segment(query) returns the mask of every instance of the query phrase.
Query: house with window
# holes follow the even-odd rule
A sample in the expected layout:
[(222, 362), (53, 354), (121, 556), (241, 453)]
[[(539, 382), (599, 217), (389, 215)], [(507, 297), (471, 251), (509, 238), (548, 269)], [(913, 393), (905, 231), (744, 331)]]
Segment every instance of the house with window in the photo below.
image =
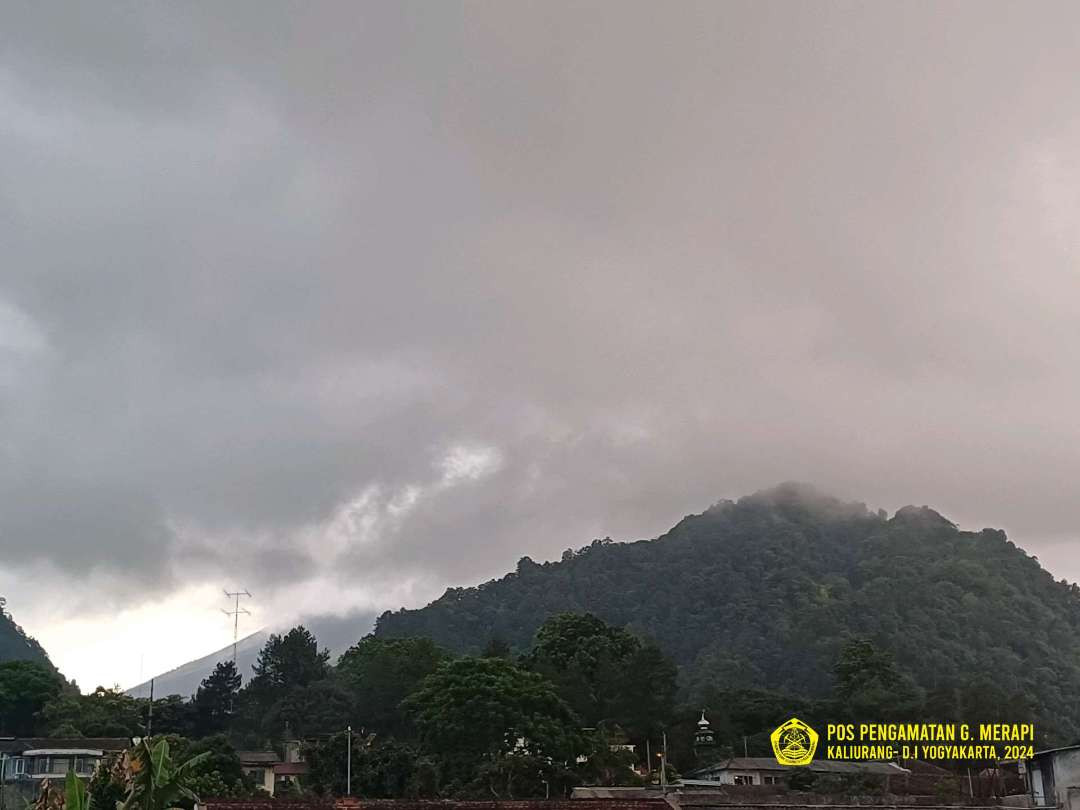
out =
[(280, 789), (286, 786), (299, 786), (301, 779), (308, 771), (308, 764), (303, 761), (299, 741), (285, 741), (283, 748), (283, 756), (274, 751), (239, 751), (238, 755), (242, 769), (251, 778), (255, 785), (271, 797)]
[(239, 751), (238, 756), (242, 770), (252, 781), (254, 786), (261, 789), (271, 796), (274, 792), (274, 765), (282, 760), (275, 751)]
[(132, 741), (128, 738), (9, 738), (0, 738), (0, 783), (24, 795), (35, 795), (43, 778), (61, 782), (72, 769), (79, 776), (88, 780), (104, 757), (128, 748)]

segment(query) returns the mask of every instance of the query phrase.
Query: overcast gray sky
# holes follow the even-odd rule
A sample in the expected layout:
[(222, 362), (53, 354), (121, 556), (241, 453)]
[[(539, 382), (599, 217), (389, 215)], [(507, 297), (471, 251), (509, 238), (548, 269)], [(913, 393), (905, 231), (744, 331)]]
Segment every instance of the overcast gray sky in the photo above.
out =
[(255, 591), (253, 626), (311, 612), (421, 605), (448, 586), (499, 576), (525, 554), (544, 560), (597, 537), (648, 538), (715, 501), (795, 478), (876, 508), (928, 503), (968, 528), (1001, 527), (1060, 576), (1077, 579), (1080, 457), (1080, 10), (1072, 3), (404, 3), (8, 3), (0, 33), (0, 587), (17, 617), (83, 685), (131, 683), (231, 640), (218, 600), (223, 585)]

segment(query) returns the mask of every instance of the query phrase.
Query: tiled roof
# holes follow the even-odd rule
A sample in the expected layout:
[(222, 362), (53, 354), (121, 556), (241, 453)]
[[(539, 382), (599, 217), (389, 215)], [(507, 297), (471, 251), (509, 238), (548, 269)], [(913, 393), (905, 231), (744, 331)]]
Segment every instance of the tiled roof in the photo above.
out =
[(308, 773), (309, 768), (307, 762), (283, 762), (274, 765), (273, 769), (275, 776), (280, 775), (300, 775)]
[[(809, 770), (820, 773), (857, 773), (888, 776), (907, 774), (908, 770), (889, 762), (864, 762), (829, 760), (817, 760), (807, 766)], [(793, 767), (781, 765), (772, 757), (737, 757), (721, 761), (695, 771), (691, 776), (700, 778), (708, 774), (732, 770), (785, 772), (800, 769)]]
[(263, 764), (280, 762), (281, 758), (276, 752), (270, 751), (239, 751), (237, 755), (242, 764)]

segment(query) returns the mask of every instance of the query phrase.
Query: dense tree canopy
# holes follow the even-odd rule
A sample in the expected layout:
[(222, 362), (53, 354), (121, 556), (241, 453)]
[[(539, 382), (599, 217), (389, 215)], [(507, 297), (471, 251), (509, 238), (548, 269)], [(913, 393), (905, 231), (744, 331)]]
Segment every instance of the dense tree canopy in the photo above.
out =
[(27, 635), (6, 610), (6, 600), (0, 596), (0, 662), (17, 661), (28, 661), (40, 664), (50, 669), (53, 667), (45, 651), (35, 639)]
[(821, 699), (831, 694), (834, 663), (847, 641), (860, 636), (892, 654), (901, 672), (924, 690), (985, 679), (1008, 685), (1008, 694), (1026, 699), (1045, 743), (1069, 743), (1080, 736), (1080, 704), (1071, 698), (1080, 690), (1080, 587), (1057, 581), (997, 529), (966, 533), (928, 507), (906, 507), (892, 517), (815, 493), (802, 486), (787, 485), (690, 515), (658, 540), (629, 543), (596, 542), (542, 566), (524, 558), (514, 573), (476, 588), (453, 588), (426, 608), (383, 614), (374, 633), (380, 638), (425, 636), (451, 651), (476, 655), (493, 636), (505, 640), (518, 655), (527, 652), (538, 628), (554, 614), (587, 612), (643, 638), (652, 638), (680, 666), (684, 691), (693, 698), (716, 681), (732, 688), (769, 688)]
[(443, 762), (444, 779), (457, 786), (484, 785), (497, 796), (501, 787), (509, 797), (522, 790), (535, 794), (539, 782), (556, 780), (586, 747), (577, 719), (549, 681), (502, 658), (464, 658), (441, 664), (402, 705), (419, 729), (421, 747)]
[(576, 730), (578, 722), (567, 704), (560, 698), (550, 682), (538, 674), (524, 670), (501, 658), (465, 658), (444, 663), (404, 702), (403, 707), (415, 722), (426, 750), (468, 761), (496, 757), (520, 749), (536, 754), (565, 759), (577, 753), (582, 744)]
[[(792, 488), (781, 488), (688, 518), (657, 542), (620, 545), (602, 540), (547, 566), (522, 560), (515, 575), (477, 589), (455, 589), (424, 610), (383, 615), (376, 633), (362, 638), (333, 665), (315, 637), (302, 626), (269, 638), (246, 684), (230, 661), (217, 664), (190, 701), (175, 695), (148, 701), (103, 688), (82, 696), (47, 665), (22, 660), (0, 664), (0, 733), (144, 737), (153, 714), (153, 735), (173, 735), (177, 751), (207, 752), (207, 765), (191, 777), (220, 795), (242, 795), (254, 789), (241, 775), (234, 748), (278, 747), (287, 738), (304, 737), (312, 769), (308, 789), (327, 794), (343, 793), (349, 739), (353, 756), (353, 788), (367, 796), (508, 797), (558, 795), (584, 780), (605, 784), (633, 784), (631, 768), (666, 735), (674, 767), (686, 773), (719, 756), (768, 754), (770, 731), (793, 714), (811, 723), (910, 720), (1037, 723), (1038, 744), (1069, 742), (1080, 735), (1080, 710), (1070, 697), (1080, 686), (1080, 589), (1054, 581), (999, 532), (964, 533), (930, 509), (902, 509), (893, 518)], [(715, 733), (716, 747), (694, 750), (694, 729), (704, 709)]]
[(351, 772), (351, 793), (369, 798), (393, 798), (411, 795), (435, 796), (434, 784), (426, 791), (420, 777), (427, 762), (419, 750), (412, 745), (389, 738), (383, 739), (375, 735), (359, 735), (355, 733), (340, 732), (310, 744), (305, 749), (305, 757), (309, 765), (308, 787), (319, 795), (345, 795), (347, 790), (347, 749), (351, 742), (352, 751)]
[(323, 678), (328, 674), (330, 653), (326, 650), (319, 650), (317, 640), (312, 633), (302, 626), (298, 626), (283, 635), (272, 634), (259, 655), (250, 684), (251, 689), (265, 691), (278, 697), (297, 687), (305, 687)]
[(313, 708), (319, 710), (326, 708), (315, 703), (315, 692), (334, 701), (334, 708), (343, 712), (343, 720), (352, 715), (346, 700), (339, 700), (341, 694), (330, 684), (322, 683), (331, 677), (328, 650), (320, 650), (313, 634), (301, 625), (282, 635), (272, 634), (260, 652), (250, 680), (240, 695), (242, 725), (257, 738), (279, 739), (284, 735), (325, 732), (325, 716), (311, 717), (306, 713)]
[(910, 677), (901, 672), (890, 654), (865, 639), (854, 639), (843, 648), (834, 667), (835, 688), (835, 707), (832, 715), (839, 720), (858, 721), (903, 719), (916, 715), (920, 704), (920, 696)]
[(428, 639), (419, 638), (399, 639), (380, 639), (369, 635), (347, 650), (339, 659), (336, 670), (354, 695), (356, 716), (360, 726), (370, 731), (401, 736), (412, 734), (405, 716), (399, 709), (400, 702), (415, 689), (422, 679), (434, 672), (440, 663), (448, 658), (448, 654)]
[(66, 684), (51, 667), (36, 661), (15, 660), (0, 663), (0, 733), (17, 736), (33, 734), (37, 720), (36, 716), (48, 702), (60, 694)]
[(301, 738), (338, 731), (355, 721), (355, 702), (353, 694), (338, 676), (329, 676), (302, 687), (294, 687), (282, 698), (266, 708), (262, 727), (270, 739), (285, 736)]
[(602, 723), (617, 724), (635, 739), (640, 740), (657, 731), (673, 710), (677, 674), (674, 664), (653, 645), (647, 645), (625, 630), (611, 626), (590, 614), (559, 614), (547, 620), (538, 630), (533, 648), (523, 660), (528, 667), (548, 678), (586, 726), (597, 727)]
[[(1027, 721), (1031, 710), (999, 684), (979, 680), (924, 690), (915, 686), (890, 653), (866, 638), (849, 638), (833, 660), (833, 686), (824, 696), (734, 685), (722, 676), (698, 689), (690, 702), (675, 705), (676, 675), (673, 663), (655, 646), (590, 614), (559, 614), (540, 626), (532, 649), (515, 661), (504, 649), (489, 650), (487, 656), (452, 658), (428, 640), (363, 638), (331, 668), (313, 637), (301, 628), (268, 641), (257, 676), (238, 692), (239, 677), (229, 662), (216, 667), (190, 702), (174, 695), (153, 701), (154, 736), (169, 735), (175, 750), (185, 755), (206, 752), (205, 764), (191, 772), (193, 783), (216, 796), (244, 796), (256, 788), (242, 774), (234, 748), (279, 748), (285, 738), (304, 738), (311, 770), (305, 789), (334, 796), (346, 790), (347, 742), (352, 741), (353, 788), (370, 797), (513, 797), (561, 795), (575, 784), (627, 785), (640, 782), (630, 766), (643, 762), (648, 743), (656, 752), (664, 734), (669, 742), (671, 764), (686, 773), (720, 756), (769, 754), (769, 732), (793, 714), (817, 726), (839, 720), (965, 720), (969, 722)], [(151, 703), (104, 688), (83, 696), (59, 680), (46, 681), (32, 665), (0, 667), (0, 698), (17, 706), (42, 707), (17, 716), (38, 734), (137, 737), (148, 733)], [(718, 744), (699, 751), (691, 746), (700, 711), (706, 711)], [(111, 801), (123, 786), (98, 773), (94, 790)], [(620, 747), (629, 740), (638, 747), (630, 752)], [(294, 674), (269, 679), (270, 672)], [(244, 710), (229, 710), (233, 700)]]
[(213, 672), (204, 679), (193, 698), (194, 720), (198, 736), (205, 736), (223, 732), (229, 728), (235, 711), (242, 680), (233, 661), (226, 661), (217, 663)]
[(178, 740), (176, 746), (176, 756), (182, 760), (198, 758), (188, 778), (188, 785), (199, 797), (244, 797), (254, 793), (254, 785), (244, 773), (235, 747), (225, 734), (216, 734), (193, 741)]
[(146, 734), (146, 701), (134, 699), (117, 690), (98, 687), (94, 692), (84, 695), (71, 691), (64, 692), (44, 706), (39, 717), (39, 729), (49, 736), (79, 736), (132, 737)]

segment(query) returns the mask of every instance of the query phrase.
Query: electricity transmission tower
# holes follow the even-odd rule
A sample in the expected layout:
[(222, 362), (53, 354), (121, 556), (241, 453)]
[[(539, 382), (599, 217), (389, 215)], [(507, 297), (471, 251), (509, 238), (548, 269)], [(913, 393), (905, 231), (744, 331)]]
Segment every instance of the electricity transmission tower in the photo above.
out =
[(240, 607), (240, 598), (243, 597), (251, 598), (252, 595), (246, 590), (231, 592), (225, 590), (224, 592), (227, 598), (234, 600), (234, 605), (233, 610), (228, 610), (222, 609), (223, 613), (228, 616), (232, 616), (234, 621), (234, 631), (233, 654), (232, 659), (235, 666), (236, 663), (237, 646), (238, 636), (238, 623), (240, 614), (251, 615), (249, 611)]

